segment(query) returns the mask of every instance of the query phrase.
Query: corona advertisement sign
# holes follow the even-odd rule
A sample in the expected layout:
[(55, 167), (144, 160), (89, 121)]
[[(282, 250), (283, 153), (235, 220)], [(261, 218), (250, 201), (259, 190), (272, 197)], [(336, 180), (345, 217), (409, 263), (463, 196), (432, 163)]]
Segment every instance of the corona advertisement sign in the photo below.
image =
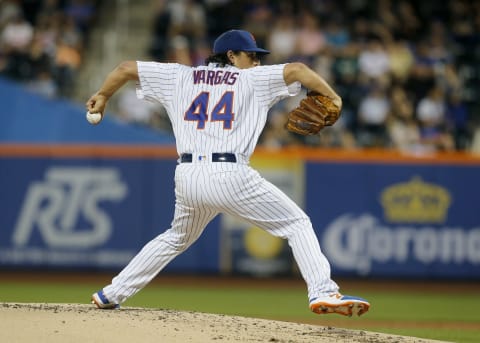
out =
[[(403, 163), (390, 163), (340, 164), (321, 163), (309, 165), (306, 170), (311, 174), (324, 175), (328, 182), (310, 183), (307, 199), (307, 213), (310, 213), (324, 252), (331, 263), (333, 274), (388, 277), (455, 278), (480, 278), (480, 208), (475, 200), (480, 192), (480, 184), (476, 181), (478, 173), (477, 167), (468, 166), (401, 164)], [(315, 196), (321, 192), (321, 197)]]

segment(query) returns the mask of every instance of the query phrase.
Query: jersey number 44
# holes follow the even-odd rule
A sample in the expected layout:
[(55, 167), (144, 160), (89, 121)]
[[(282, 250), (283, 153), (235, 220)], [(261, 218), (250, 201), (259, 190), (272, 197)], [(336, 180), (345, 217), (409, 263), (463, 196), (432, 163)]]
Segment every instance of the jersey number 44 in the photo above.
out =
[(207, 121), (214, 122), (223, 122), (223, 129), (228, 130), (232, 128), (232, 123), (234, 119), (233, 104), (234, 93), (231, 91), (226, 91), (215, 105), (209, 115), (208, 111), (210, 94), (209, 92), (201, 92), (193, 101), (185, 113), (184, 118), (187, 121), (197, 121), (197, 129), (204, 129)]

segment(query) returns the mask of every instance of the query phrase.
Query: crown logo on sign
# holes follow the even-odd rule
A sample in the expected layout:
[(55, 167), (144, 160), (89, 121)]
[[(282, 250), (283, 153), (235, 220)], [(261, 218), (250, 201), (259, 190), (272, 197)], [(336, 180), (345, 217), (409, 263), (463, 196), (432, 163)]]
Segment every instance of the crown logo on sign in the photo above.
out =
[(384, 209), (384, 215), (386, 219), (392, 222), (403, 222), (440, 223), (446, 220), (448, 208), (451, 203), (451, 198), (449, 192), (444, 188), (440, 186), (422, 181), (420, 177), (414, 177), (410, 182), (396, 184), (385, 189), (381, 195), (381, 203)]

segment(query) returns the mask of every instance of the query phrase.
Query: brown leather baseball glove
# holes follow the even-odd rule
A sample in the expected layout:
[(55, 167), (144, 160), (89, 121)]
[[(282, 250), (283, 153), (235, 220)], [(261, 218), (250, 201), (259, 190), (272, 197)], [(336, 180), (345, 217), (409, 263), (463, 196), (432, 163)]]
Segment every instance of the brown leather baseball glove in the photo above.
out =
[(288, 115), (288, 120), (286, 124), (286, 130), (303, 135), (313, 135), (318, 133), (323, 127), (332, 125), (336, 122), (340, 115), (341, 108), (329, 98), (314, 91), (308, 92), (306, 97), (302, 99), (298, 107), (292, 110)]

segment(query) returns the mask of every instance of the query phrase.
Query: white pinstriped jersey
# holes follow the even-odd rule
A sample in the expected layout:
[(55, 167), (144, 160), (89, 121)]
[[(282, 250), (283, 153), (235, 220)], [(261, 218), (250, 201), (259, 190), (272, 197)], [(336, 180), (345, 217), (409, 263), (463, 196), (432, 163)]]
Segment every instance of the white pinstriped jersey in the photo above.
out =
[(137, 97), (160, 102), (165, 108), (170, 118), (175, 136), (178, 153), (196, 153), (229, 152), (242, 155), (247, 161), (254, 150), (260, 135), (265, 125), (269, 108), (281, 99), (298, 94), (300, 90), (300, 83), (296, 82), (287, 87), (283, 77), (284, 64), (241, 69), (232, 66), (218, 67), (212, 63), (207, 66), (191, 67), (174, 63), (137, 62), (140, 83), (137, 88)]

